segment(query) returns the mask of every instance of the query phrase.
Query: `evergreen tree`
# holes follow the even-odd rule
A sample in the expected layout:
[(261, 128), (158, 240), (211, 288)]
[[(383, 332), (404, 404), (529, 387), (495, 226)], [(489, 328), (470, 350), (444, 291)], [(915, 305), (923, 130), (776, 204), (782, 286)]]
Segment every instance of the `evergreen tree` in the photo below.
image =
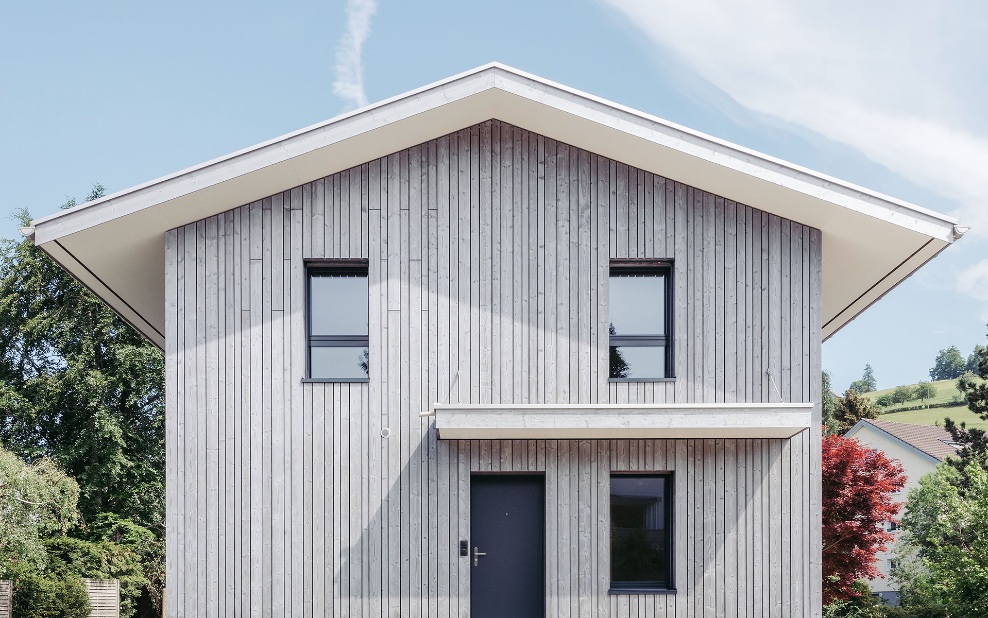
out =
[(865, 365), (861, 379), (855, 381), (850, 385), (849, 389), (861, 394), (875, 391), (877, 387), (877, 382), (874, 376), (873, 370), (869, 363)]
[(861, 419), (873, 419), (878, 417), (879, 411), (868, 398), (862, 396), (856, 391), (849, 389), (844, 396), (837, 400), (833, 416), (837, 426), (837, 433), (844, 434)]
[[(977, 428), (968, 428), (964, 422), (958, 424), (947, 416), (944, 421), (945, 428), (951, 435), (954, 442), (961, 446), (958, 459), (947, 460), (959, 470), (963, 470), (968, 463), (974, 462), (988, 469), (988, 439), (985, 431)], [(977, 356), (977, 373), (964, 373), (958, 380), (957, 388), (965, 397), (969, 409), (983, 420), (988, 420), (988, 359), (988, 348), (978, 345), (973, 353)]]

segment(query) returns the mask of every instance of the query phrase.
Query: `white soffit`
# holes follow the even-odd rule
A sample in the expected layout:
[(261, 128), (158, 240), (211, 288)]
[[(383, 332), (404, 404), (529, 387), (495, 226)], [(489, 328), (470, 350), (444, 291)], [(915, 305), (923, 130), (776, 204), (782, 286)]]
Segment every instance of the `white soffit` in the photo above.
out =
[(620, 439), (669, 438), (788, 438), (811, 427), (813, 403), (714, 404), (565, 405), (473, 405), (435, 404), (435, 426), (440, 439)]
[(822, 318), (824, 340), (959, 237), (954, 219), (713, 138), (663, 120), (498, 64), (491, 64), (151, 182), (33, 221), (35, 242), (159, 346), (164, 346), (164, 232), (492, 118), (495, 118), (821, 230), (823, 239)]

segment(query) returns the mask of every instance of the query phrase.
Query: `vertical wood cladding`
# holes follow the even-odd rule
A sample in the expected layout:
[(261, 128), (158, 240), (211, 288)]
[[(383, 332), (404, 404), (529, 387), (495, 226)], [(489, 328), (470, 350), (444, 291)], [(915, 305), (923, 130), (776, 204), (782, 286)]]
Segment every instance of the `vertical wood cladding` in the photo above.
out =
[[(173, 616), (469, 616), (469, 561), (458, 556), (458, 540), (468, 538), (470, 471), (534, 471), (547, 476), (547, 616), (799, 616), (820, 614), (819, 434), (814, 429), (787, 440), (522, 440), (438, 441), (420, 412), (436, 401), (471, 403), (819, 402), (821, 245), (819, 231), (500, 122), (489, 121), (167, 233), (168, 611)], [(615, 257), (674, 259), (675, 317), (675, 381), (608, 383), (608, 263)], [(305, 259), (338, 257), (369, 258), (371, 380), (367, 383), (305, 383)], [(632, 470), (675, 471), (674, 594), (609, 596), (609, 473)]]

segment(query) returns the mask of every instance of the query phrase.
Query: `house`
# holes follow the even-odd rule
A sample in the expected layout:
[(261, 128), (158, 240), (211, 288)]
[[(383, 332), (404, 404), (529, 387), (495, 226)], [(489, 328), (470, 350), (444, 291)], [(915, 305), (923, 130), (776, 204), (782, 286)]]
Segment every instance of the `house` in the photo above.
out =
[(167, 372), (167, 608), (172, 616), (568, 616), (572, 615), (807, 616), (820, 615), (820, 344), (961, 235), (953, 220), (501, 65), (491, 64), (236, 153), (33, 222), (34, 241), (165, 351)]
[[(957, 456), (957, 450), (949, 433), (940, 427), (887, 421), (861, 419), (844, 435), (858, 440), (866, 447), (883, 451), (889, 458), (899, 461), (903, 467), (907, 480), (899, 495), (904, 504), (909, 490), (918, 485), (921, 478), (934, 470), (936, 466), (949, 456)], [(868, 580), (871, 590), (887, 603), (898, 604), (899, 593), (896, 583), (888, 578), (894, 561), (895, 545), (895, 541), (888, 544), (887, 551), (876, 554), (877, 566), (885, 577)], [(898, 526), (891, 525), (890, 530), (894, 532)]]

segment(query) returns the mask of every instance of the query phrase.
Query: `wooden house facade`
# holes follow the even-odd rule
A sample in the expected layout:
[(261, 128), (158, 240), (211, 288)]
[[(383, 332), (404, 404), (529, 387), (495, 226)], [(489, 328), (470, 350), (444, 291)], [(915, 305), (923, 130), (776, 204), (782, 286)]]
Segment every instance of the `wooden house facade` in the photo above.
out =
[[(813, 175), (765, 158), (760, 173), (696, 151), (696, 135), (638, 114), (495, 64), (79, 210), (81, 222), (59, 217), (35, 222), (34, 239), (165, 350), (167, 395), (167, 609), (174, 616), (820, 616), (820, 342), (960, 235), (952, 220), (921, 209)], [(69, 245), (88, 233), (87, 247), (114, 225), (140, 225), (154, 210), (157, 259), (142, 266), (162, 284), (158, 298), (130, 287), (128, 268)], [(877, 259), (874, 272), (840, 274), (841, 260)], [(890, 242), (870, 256), (855, 234), (877, 232)], [(653, 332), (625, 334), (623, 320), (653, 320)], [(359, 315), (353, 331), (320, 316)], [(583, 112), (585, 132), (567, 125)], [(628, 128), (632, 120), (652, 133), (645, 137)]]

